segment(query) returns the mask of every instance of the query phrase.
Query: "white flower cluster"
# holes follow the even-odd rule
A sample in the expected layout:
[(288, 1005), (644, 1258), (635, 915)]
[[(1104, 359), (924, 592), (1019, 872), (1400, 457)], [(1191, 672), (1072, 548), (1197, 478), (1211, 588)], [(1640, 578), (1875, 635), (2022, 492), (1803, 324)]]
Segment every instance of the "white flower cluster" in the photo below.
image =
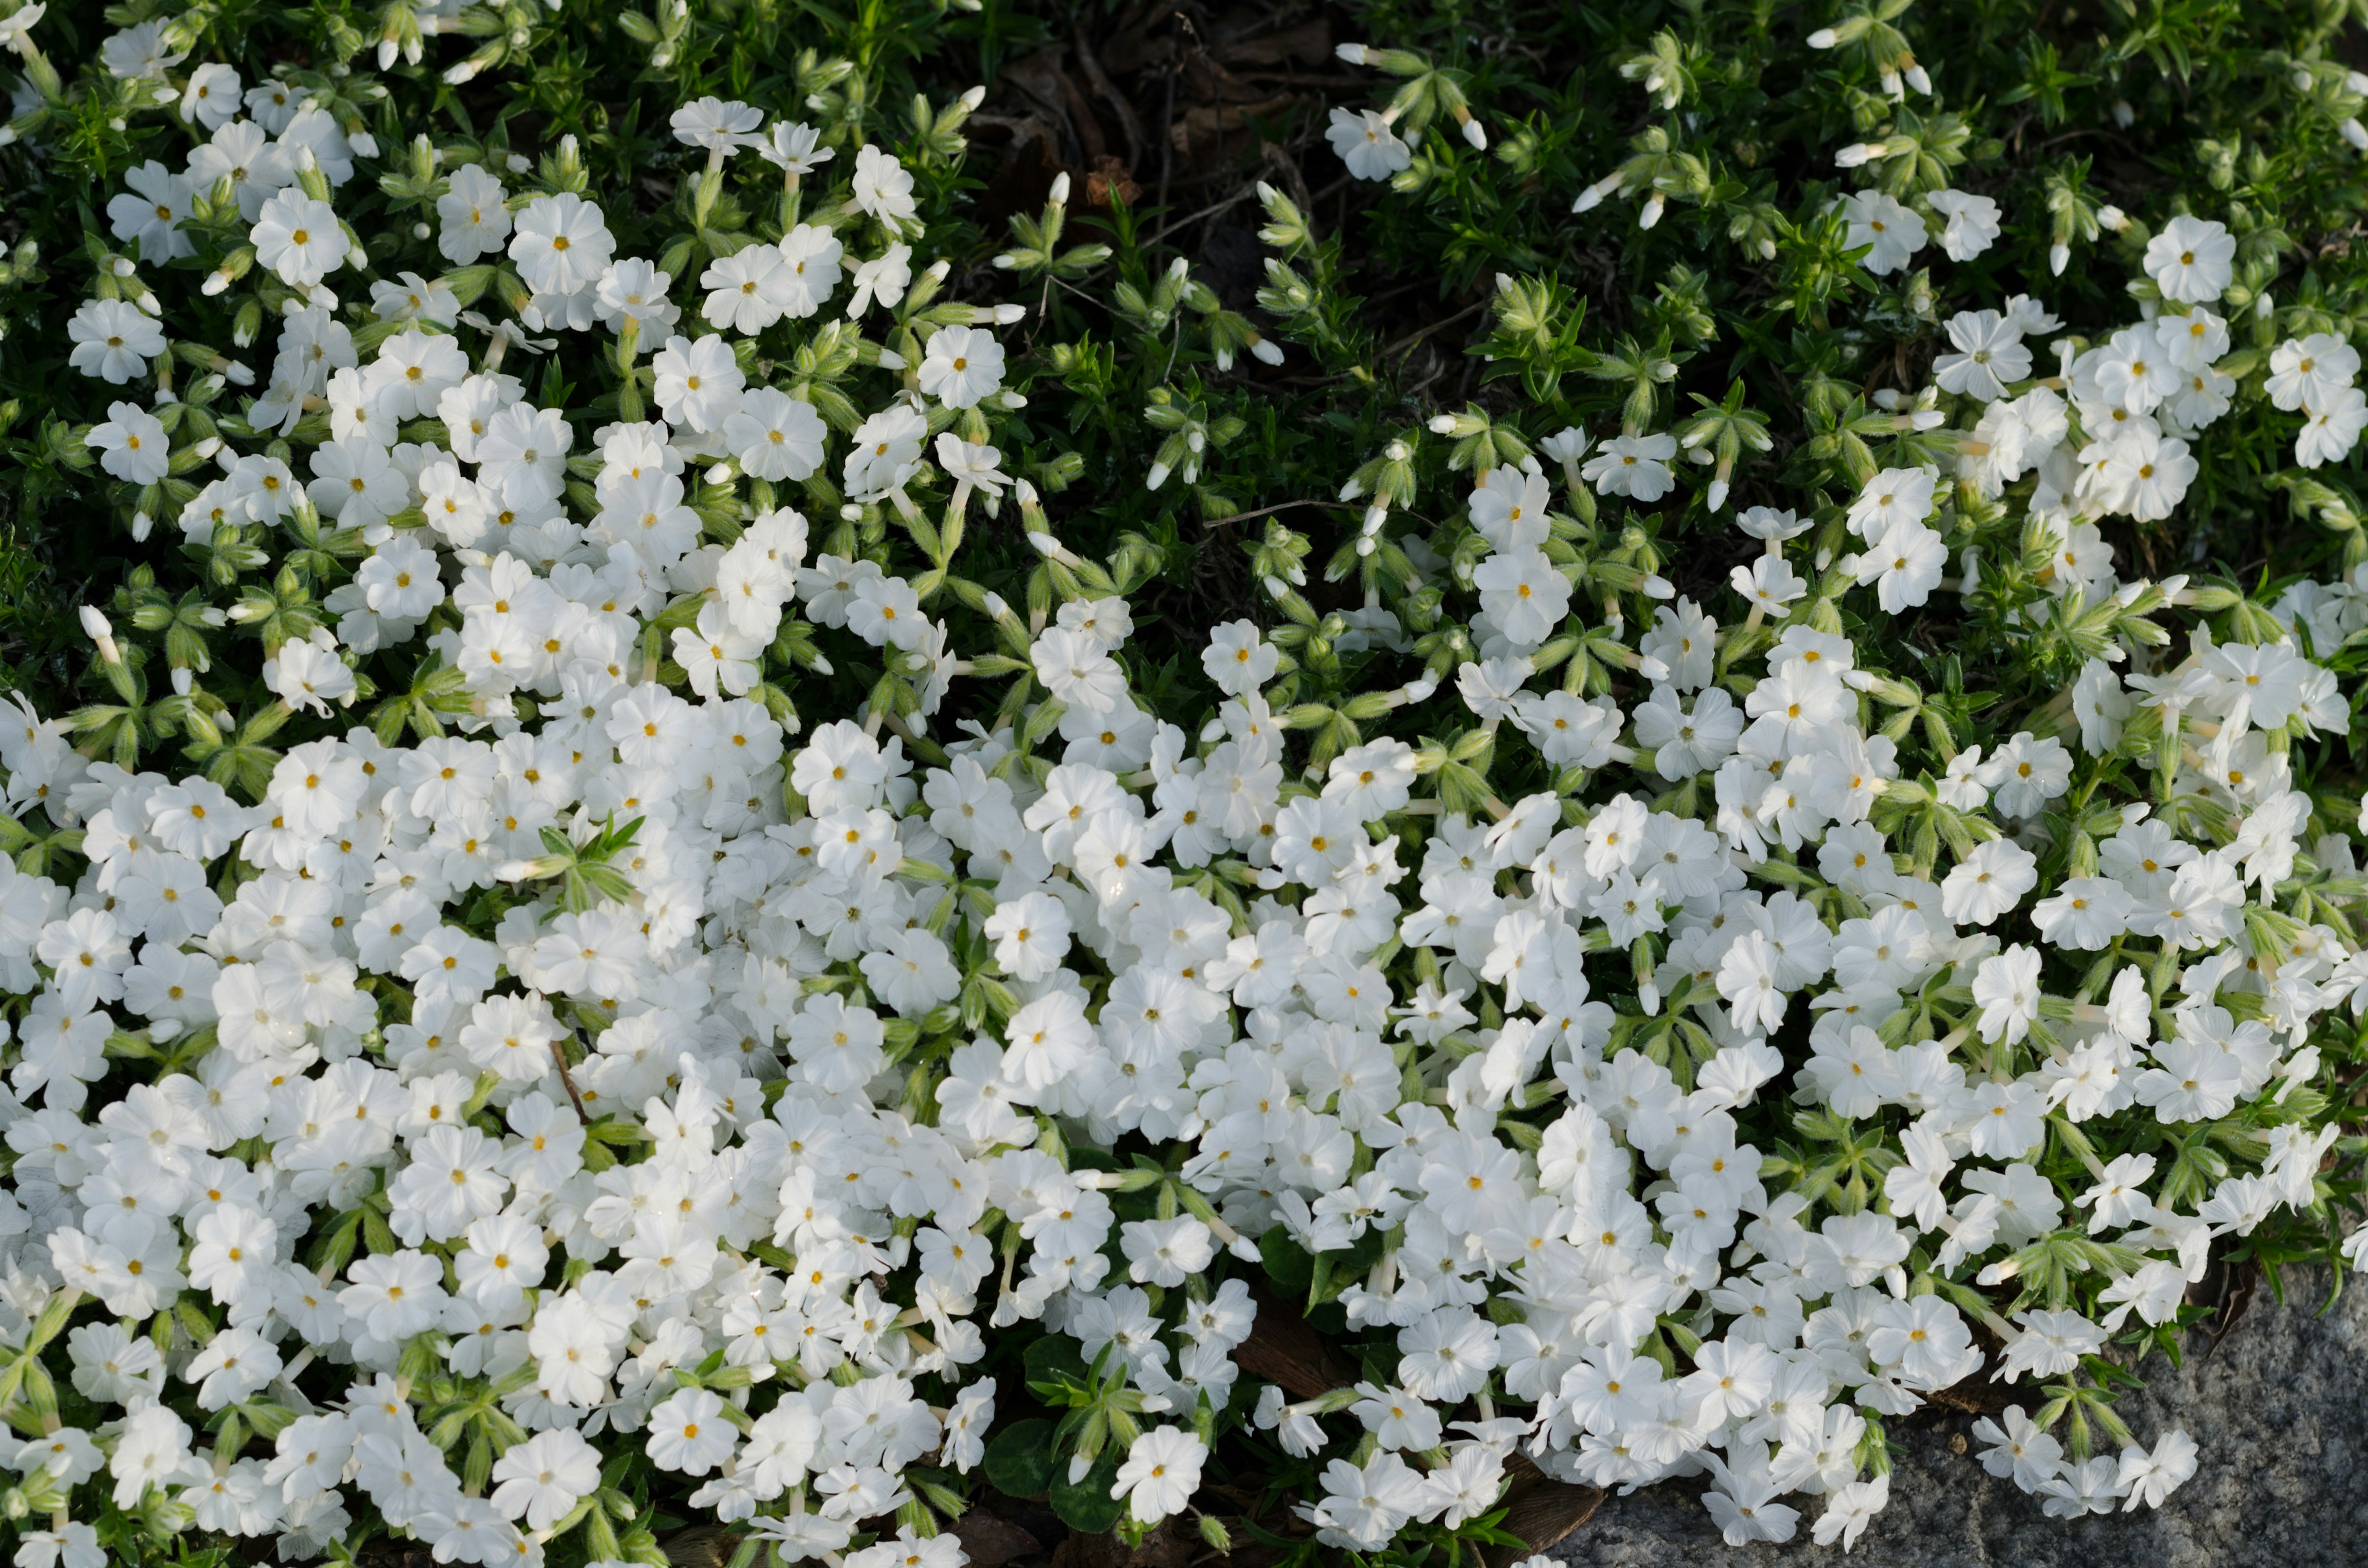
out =
[[(1840, 519), (1865, 549), (1829, 562), (1792, 514), (1752, 508), (1732, 606), (1680, 599), (1646, 561), (1609, 580), (1576, 547), (1598, 494), (1666, 494), (1676, 437), (1445, 429), (1479, 455), (1452, 558), (1369, 513), (1361, 542), (1474, 610), (1414, 680), (1315, 712), (1279, 696), (1308, 661), (1414, 644), (1390, 608), (1317, 617), (1281, 565), (1264, 579), (1285, 624), (1215, 627), (1201, 661), (1221, 700), (1194, 733), (1141, 699), (1127, 664), (1141, 551), (1078, 557), (986, 442), (985, 414), (1018, 407), (992, 326), (1018, 309), (936, 303), (908, 169), (863, 145), (839, 199), (681, 280), (618, 249), (597, 201), (463, 165), (435, 200), (449, 277), (369, 281), (375, 324), (353, 330), (330, 285), (367, 261), (334, 201), (362, 153), (305, 108), (215, 74), (186, 174), (137, 169), (109, 218), (151, 264), (173, 253), (181, 205), (228, 182), (253, 250), (281, 301), (272, 369), (245, 417), (201, 437), (167, 390), (86, 433), (108, 473), (166, 498), (193, 552), (358, 562), (316, 608), (257, 590), (196, 619), (265, 626), (271, 707), (242, 722), (176, 657), (184, 723), (222, 739), (188, 777), (97, 761), (28, 707), (0, 737), (16, 839), (50, 858), (0, 869), (0, 985), (24, 1002), (7, 1046), (5, 1328), (25, 1498), (53, 1516), (19, 1563), (97, 1562), (67, 1492), (104, 1474), (117, 1510), (314, 1551), (368, 1510), (450, 1562), (532, 1564), (568, 1530), (598, 1562), (637, 1550), (608, 1460), (635, 1454), (791, 1560), (958, 1568), (943, 1477), (980, 1465), (1006, 1385), (973, 1375), (995, 1332), (1030, 1322), (1076, 1342), (1097, 1425), (1061, 1457), (1146, 1526), (1191, 1507), (1212, 1445), (1239, 1418), (1295, 1456), (1333, 1454), (1302, 1513), (1326, 1545), (1362, 1551), (1491, 1511), (1515, 1462), (1607, 1487), (1699, 1472), (1730, 1540), (1791, 1539), (1795, 1492), (1824, 1498), (1816, 1539), (1850, 1542), (1888, 1496), (1882, 1421), (1975, 1374), (2071, 1380), (2044, 1427), (2014, 1409), (1984, 1460), (2066, 1516), (2159, 1503), (2199, 1462), (2183, 1433), (2142, 1445), (2078, 1378), (2123, 1328), (2169, 1324), (2218, 1237), (2317, 1201), (2313, 1021), (2368, 994), (2368, 960), (2312, 903), (2356, 896), (2354, 851), (2294, 784), (2288, 745), (2348, 722), (2321, 649), (2368, 624), (2368, 580), (2295, 590), (2241, 642), (2193, 629), (2183, 655), (2154, 617), (2234, 602), (2180, 581), (2119, 583), (2093, 517), (2162, 516), (2195, 471), (2182, 439), (2223, 410), (2225, 235), (2173, 224), (2155, 274), (2167, 311), (2023, 391), (2047, 313), (2029, 299), (1953, 320), (1939, 389), (1984, 403), (1952, 491), (1933, 466), (1876, 472)], [(2002, 744), (1904, 778), (1898, 739), (1940, 713), (1839, 633), (1846, 594), (1900, 612), (1940, 588), (1955, 517), (2032, 470), (2057, 585), (2093, 653), (2076, 686)], [(1295, 1258), (1380, 1357), (1369, 1377), (1299, 1400), (1239, 1376), (1259, 1269)], [(545, 332), (607, 332), (622, 375), (644, 330), (662, 347), (600, 424), (537, 404), (502, 365)], [(76, 368), (127, 386), (165, 349), (156, 309), (127, 263), (77, 320)], [(1010, 492), (1041, 559), (1042, 597), (1020, 608), (952, 575), (970, 504)], [(2301, 461), (2358, 435), (2351, 352), (2312, 338), (2278, 352), (2270, 395), (2310, 415)], [(674, 120), (712, 170), (753, 149), (796, 186), (828, 156), (811, 130), (707, 99)], [(804, 727), (780, 686), (829, 640), (881, 671), (864, 707)], [(848, 377), (770, 386), (750, 335), (812, 318), (800, 355)], [(1014, 693), (992, 722), (937, 722), (958, 680), (1003, 676)], [(364, 663), (400, 649), (419, 676), (361, 725)], [(490, 253), (524, 286), (512, 321), (471, 312)], [(811, 521), (771, 490), (837, 472), (839, 512)], [(901, 350), (824, 316), (851, 282), (848, 318), (894, 310)], [(134, 678), (113, 624), (85, 612), (106, 679)], [(929, 563), (908, 576), (882, 564), (893, 517)], [(1785, 1095), (1801, 1143), (1749, 1142)], [(2096, 1321), (2073, 1301), (2080, 1276), (2108, 1280)], [(2160, 1154), (2099, 1150), (2161, 1127)], [(2068, 1204), (2043, 1165), (2089, 1175)]]

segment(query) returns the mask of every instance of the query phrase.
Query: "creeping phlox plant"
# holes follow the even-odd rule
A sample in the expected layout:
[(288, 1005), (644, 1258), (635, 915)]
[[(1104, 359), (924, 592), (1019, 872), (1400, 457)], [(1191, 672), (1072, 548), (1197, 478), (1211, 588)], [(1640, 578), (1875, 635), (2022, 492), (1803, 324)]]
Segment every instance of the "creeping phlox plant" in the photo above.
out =
[[(2330, 661), (2368, 629), (2368, 567), (2261, 602), (2182, 577), (2125, 577), (2098, 523), (2169, 516), (2235, 407), (2287, 419), (2299, 470), (2342, 459), (2367, 420), (2353, 349), (2326, 331), (2278, 339), (2244, 244), (2194, 215), (2136, 235), (2128, 324), (2081, 341), (2027, 292), (1954, 314), (1928, 386), (1829, 423), (1851, 492), (1731, 508), (1730, 483), (1770, 437), (1739, 397), (1669, 423), (1650, 351), (1588, 369), (1628, 389), (1613, 421), (1541, 429), (1476, 406), (1395, 437), (1342, 483), (1347, 526), (1321, 574), (1354, 608), (1318, 609), (1307, 537), (1267, 517), (1251, 565), (1265, 617), (1190, 632), (1199, 670), (1147, 666), (1134, 598), (1164, 560), (1140, 533), (1088, 559), (1044, 506), (1080, 465), (1015, 447), (1006, 336), (1050, 290), (1088, 287), (1110, 248), (1064, 244), (1066, 178), (999, 261), (1012, 301), (951, 301), (914, 193), (959, 157), (973, 97), (918, 109), (908, 142), (874, 145), (815, 65), (812, 122), (707, 97), (674, 111), (691, 223), (655, 256), (623, 255), (575, 145), (380, 148), (335, 80), (243, 83), (149, 21), (106, 46), (114, 80), (176, 105), (186, 149), (129, 170), (108, 202), (71, 362), (120, 397), (57, 448), (140, 538), (176, 539), (184, 585), (141, 566), (111, 603), (84, 608), (97, 701), (1, 731), (0, 984), (7, 991), (0, 1331), (21, 1568), (94, 1568), (128, 1543), (188, 1530), (270, 1538), (291, 1561), (407, 1535), (445, 1563), (665, 1562), (656, 1521), (709, 1516), (743, 1537), (736, 1559), (956, 1568), (956, 1522), (985, 1487), (1050, 1499), (1073, 1528), (1370, 1554), (1512, 1545), (1501, 1500), (1516, 1478), (1622, 1487), (1692, 1474), (1730, 1541), (1795, 1536), (1852, 1542), (1889, 1494), (1885, 1424), (1967, 1379), (2017, 1385), (1980, 1458), (2064, 1517), (2157, 1505), (2211, 1458), (2180, 1431), (2134, 1433), (2112, 1405), (2222, 1251), (2277, 1217), (2336, 1233), (2328, 1063), (2368, 995), (2352, 804), (2298, 784), (2296, 756), (2351, 722)], [(1118, 312), (1215, 359), (1287, 363), (1329, 258), (1299, 205), (1266, 189), (1269, 337), (1184, 265), (1118, 285)], [(1981, 252), (2005, 215), (1936, 183), (1911, 138), (1849, 148), (1845, 166), (1905, 171), (1830, 215), (1865, 273)], [(1348, 46), (1404, 87), (1330, 133), (1353, 176), (1403, 180), (1486, 133), (1459, 78), (1411, 53)], [(1893, 664), (1884, 617), (1977, 607), (2063, 677), (2055, 698), (1998, 722), (1970, 669), (1919, 685)], [(1716, 593), (1681, 597), (1640, 516), (1697, 463), (1754, 553)], [(1238, 434), (1180, 393), (1155, 403), (1156, 491)], [(1560, 333), (1547, 284), (1499, 278), (1489, 351), (1518, 367)], [(1244, 1375), (1254, 1340), (1306, 1312), (1329, 1333), (1338, 1381)], [(416, 210), (406, 268), (382, 270), (339, 206), (372, 184)], [(1577, 199), (1699, 198), (1682, 164), (1650, 147)], [(1875, 51), (1896, 94), (1926, 85), (1887, 23), (1851, 23), (1819, 45)], [(1029, 544), (1011, 603), (965, 573), (984, 533)], [(598, 347), (597, 388), (535, 369), (564, 339)], [(1625, 72), (1673, 108), (1686, 64), (1668, 51)], [(1285, 1487), (1294, 1510), (1257, 1524), (1234, 1474)], [(752, 159), (778, 174), (757, 214), (726, 184)], [(854, 671), (868, 696), (835, 712), (798, 699)], [(2296, 498), (2333, 517), (2346, 498), (2296, 472)]]

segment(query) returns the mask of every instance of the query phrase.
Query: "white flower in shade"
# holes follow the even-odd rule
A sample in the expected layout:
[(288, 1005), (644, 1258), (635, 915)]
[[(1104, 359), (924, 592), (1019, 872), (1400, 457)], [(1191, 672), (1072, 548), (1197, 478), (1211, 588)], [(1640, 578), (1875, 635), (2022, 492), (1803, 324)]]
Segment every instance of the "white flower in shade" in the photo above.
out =
[(142, 486), (161, 481), (167, 473), (171, 456), (169, 439), (159, 419), (137, 404), (120, 401), (110, 405), (107, 421), (92, 427), (86, 438), (87, 446), (101, 453), (101, 468), (115, 477)]
[(834, 150), (819, 145), (819, 131), (812, 126), (798, 122), (776, 121), (757, 148), (762, 157), (791, 176), (808, 175), (835, 156)]
[(210, 132), (234, 119), (241, 110), (240, 81), (235, 68), (221, 62), (210, 62), (192, 70), (182, 92), (178, 111), (184, 122), (194, 121)]
[(1668, 433), (1638, 436), (1625, 434), (1604, 442), (1581, 471), (1600, 494), (1622, 495), (1641, 503), (1657, 502), (1675, 486), (1670, 462), (1677, 454), (1677, 439)]
[(2001, 209), (1992, 198), (1947, 189), (1930, 193), (1925, 201), (1943, 220), (1940, 242), (1943, 253), (1955, 261), (1968, 261), (1983, 254), (2001, 233)]
[(1357, 111), (1335, 106), (1326, 137), (1352, 176), (1365, 180), (1385, 180), (1411, 165), (1411, 151), (1382, 115), (1369, 109)]
[(763, 111), (739, 101), (726, 101), (709, 95), (674, 110), (668, 121), (677, 142), (712, 152), (727, 153), (757, 144), (757, 128), (763, 123)]
[(169, 172), (163, 164), (153, 160), (124, 172), (127, 193), (111, 198), (106, 208), (110, 229), (118, 240), (136, 245), (143, 261), (154, 264), (194, 254), (195, 243), (176, 226), (189, 213), (188, 185), (182, 177)]

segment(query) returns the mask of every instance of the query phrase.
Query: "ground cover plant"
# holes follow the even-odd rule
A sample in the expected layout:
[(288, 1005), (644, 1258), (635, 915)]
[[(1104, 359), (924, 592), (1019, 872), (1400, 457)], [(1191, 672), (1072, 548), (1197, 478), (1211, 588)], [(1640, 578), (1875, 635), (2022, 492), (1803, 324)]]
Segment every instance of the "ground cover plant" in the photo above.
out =
[(15, 101), (0, 153), (0, 524), (7, 529), (0, 891), (0, 1403), (17, 1564), (317, 1560), (494, 1563), (1511, 1562), (1554, 1543), (1606, 1490), (1687, 1477), (1730, 1540), (1852, 1542), (1888, 1499), (1889, 1428), (1937, 1400), (1984, 1410), (1978, 1463), (2068, 1518), (2157, 1506), (2215, 1456), (2113, 1408), (2241, 1277), (2359, 1261), (2364, 812), (2354, 712), (2368, 593), (2359, 472), (2360, 25), (2349, 8), (2113, 4), (1275, 8), (413, 3), (44, 6), (0, 16)]

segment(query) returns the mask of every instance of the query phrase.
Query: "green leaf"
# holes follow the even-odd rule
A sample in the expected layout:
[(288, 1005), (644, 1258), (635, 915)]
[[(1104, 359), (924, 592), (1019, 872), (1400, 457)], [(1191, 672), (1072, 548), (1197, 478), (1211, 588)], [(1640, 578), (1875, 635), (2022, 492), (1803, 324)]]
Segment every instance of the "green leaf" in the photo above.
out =
[(1074, 1529), (1086, 1534), (1106, 1534), (1117, 1525), (1125, 1506), (1110, 1496), (1121, 1458), (1118, 1444), (1108, 1445), (1080, 1483), (1073, 1486), (1067, 1483), (1067, 1463), (1059, 1464), (1059, 1475), (1051, 1488), (1050, 1498), (1054, 1513)]
[(1265, 1232), (1258, 1240), (1258, 1248), (1267, 1274), (1285, 1294), (1296, 1297), (1307, 1293), (1314, 1277), (1314, 1259), (1292, 1240), (1283, 1227), (1277, 1225)]
[(1044, 1419), (1028, 1419), (1006, 1427), (987, 1442), (984, 1462), (986, 1477), (998, 1490), (1014, 1498), (1032, 1498), (1045, 1494), (1052, 1486), (1056, 1460), (1053, 1444), (1053, 1424)]
[(1030, 1344), (1024, 1354), (1027, 1380), (1030, 1383), (1054, 1384), (1064, 1381), (1082, 1386), (1088, 1381), (1088, 1370), (1077, 1342), (1064, 1335), (1048, 1334)]

